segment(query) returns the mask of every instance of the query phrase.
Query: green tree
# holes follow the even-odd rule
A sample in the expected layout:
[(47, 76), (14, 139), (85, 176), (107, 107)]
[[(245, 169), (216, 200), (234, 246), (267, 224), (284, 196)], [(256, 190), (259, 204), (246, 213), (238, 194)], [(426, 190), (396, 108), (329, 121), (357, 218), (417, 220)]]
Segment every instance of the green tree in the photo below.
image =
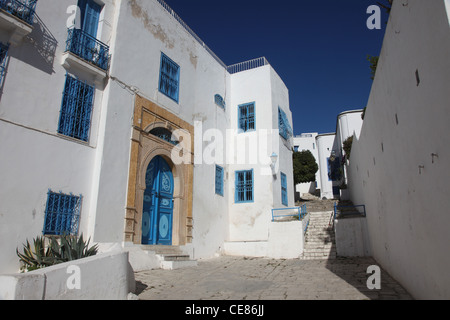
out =
[(318, 170), (318, 166), (314, 157), (312, 153), (308, 150), (304, 151), (298, 152), (293, 152), (293, 158), (294, 180), (294, 184), (313, 182), (315, 181), (315, 176)]

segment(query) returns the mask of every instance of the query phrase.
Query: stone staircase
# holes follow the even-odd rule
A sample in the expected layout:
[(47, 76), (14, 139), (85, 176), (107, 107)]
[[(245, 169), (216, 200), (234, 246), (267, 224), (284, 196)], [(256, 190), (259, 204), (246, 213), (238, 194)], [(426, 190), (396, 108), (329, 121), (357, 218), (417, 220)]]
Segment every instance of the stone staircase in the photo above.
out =
[(187, 267), (197, 266), (197, 261), (191, 259), (189, 255), (184, 253), (178, 246), (171, 246), (149, 245), (143, 245), (142, 249), (146, 251), (154, 252), (156, 256), (160, 261), (161, 267), (163, 269), (169, 270), (173, 270), (182, 268)]
[(325, 212), (310, 212), (310, 220), (308, 229), (305, 238), (304, 251), (301, 259), (306, 260), (336, 259), (336, 251), (335, 236), (332, 222), (330, 222), (332, 211), (327, 211)]

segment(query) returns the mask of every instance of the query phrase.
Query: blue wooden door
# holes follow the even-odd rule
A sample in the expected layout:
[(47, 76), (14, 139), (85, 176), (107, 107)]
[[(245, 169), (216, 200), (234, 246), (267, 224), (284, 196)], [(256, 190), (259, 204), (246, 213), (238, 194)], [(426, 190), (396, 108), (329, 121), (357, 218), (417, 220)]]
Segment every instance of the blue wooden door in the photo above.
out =
[(142, 229), (142, 243), (154, 245), (172, 245), (173, 201), (174, 183), (173, 176), (171, 169), (167, 162), (161, 156), (156, 156), (148, 166), (146, 174), (146, 189), (144, 195)]

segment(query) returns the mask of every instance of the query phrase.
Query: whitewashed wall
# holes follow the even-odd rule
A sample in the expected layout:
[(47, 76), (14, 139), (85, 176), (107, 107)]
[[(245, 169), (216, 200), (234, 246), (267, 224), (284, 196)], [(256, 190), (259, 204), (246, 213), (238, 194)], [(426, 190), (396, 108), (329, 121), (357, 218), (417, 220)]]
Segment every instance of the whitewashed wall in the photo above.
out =
[[(80, 231), (89, 236), (88, 226), (91, 222), (89, 214), (91, 203), (91, 187), (98, 142), (97, 138), (104, 105), (103, 92), (100, 88), (96, 88), (89, 143), (81, 143), (57, 134), (59, 117), (64, 86), (66, 70), (61, 64), (61, 58), (65, 48), (67, 37), (67, 8), (71, 5), (76, 5), (77, 0), (49, 0), (38, 2), (34, 29), (24, 41), (16, 46), (11, 46), (8, 53), (9, 57), (0, 104), (0, 146), (1, 150), (0, 165), (0, 240), (0, 251), (2, 255), (0, 262), (0, 272), (14, 272), (18, 270), (19, 264), (15, 251), (17, 247), (21, 248), (24, 242), (42, 234), (48, 188), (55, 192), (71, 193), (83, 196), (80, 226)], [(110, 45), (111, 29), (106, 26), (111, 22), (113, 13), (110, 9), (112, 1), (104, 0), (107, 9), (102, 16), (101, 30), (98, 36), (106, 43)], [(0, 30), (0, 41), (5, 42), (8, 37), (4, 30)], [(82, 80), (86, 79), (85, 74), (76, 74)]]
[[(365, 203), (367, 211), (368, 231), (374, 258), (417, 299), (450, 299), (450, 278), (447, 273), (450, 268), (450, 256), (448, 252), (450, 216), (448, 209), (450, 205), (449, 189), (450, 173), (448, 166), (450, 156), (448, 126), (450, 122), (450, 114), (448, 109), (450, 76), (450, 32), (448, 12), (450, 2), (439, 0), (428, 1), (410, 0), (406, 2), (395, 0), (387, 30), (360, 137), (354, 142), (349, 169), (349, 185), (353, 202)], [(420, 83), (415, 79), (418, 72)]]
[(320, 197), (322, 198), (333, 199), (332, 183), (329, 179), (328, 172), (328, 160), (327, 160), (330, 156), (334, 146), (336, 136), (333, 132), (329, 134), (319, 134), (316, 138), (317, 143), (318, 151), (319, 162), (318, 162), (320, 173), (320, 184), (319, 186), (321, 193)]

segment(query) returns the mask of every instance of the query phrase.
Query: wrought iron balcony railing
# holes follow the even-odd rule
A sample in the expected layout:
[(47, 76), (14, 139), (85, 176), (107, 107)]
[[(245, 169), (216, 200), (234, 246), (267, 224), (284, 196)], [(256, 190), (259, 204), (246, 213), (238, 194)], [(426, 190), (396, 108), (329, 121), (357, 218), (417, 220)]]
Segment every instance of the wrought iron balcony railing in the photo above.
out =
[(0, 0), (0, 8), (26, 22), (28, 24), (32, 26), (36, 7), (37, 0)]
[(109, 67), (110, 56), (109, 53), (109, 46), (108, 46), (90, 35), (80, 29), (70, 28), (68, 31), (68, 38), (66, 44), (66, 52), (68, 51), (74, 54), (84, 60), (94, 65), (103, 70), (107, 71)]

